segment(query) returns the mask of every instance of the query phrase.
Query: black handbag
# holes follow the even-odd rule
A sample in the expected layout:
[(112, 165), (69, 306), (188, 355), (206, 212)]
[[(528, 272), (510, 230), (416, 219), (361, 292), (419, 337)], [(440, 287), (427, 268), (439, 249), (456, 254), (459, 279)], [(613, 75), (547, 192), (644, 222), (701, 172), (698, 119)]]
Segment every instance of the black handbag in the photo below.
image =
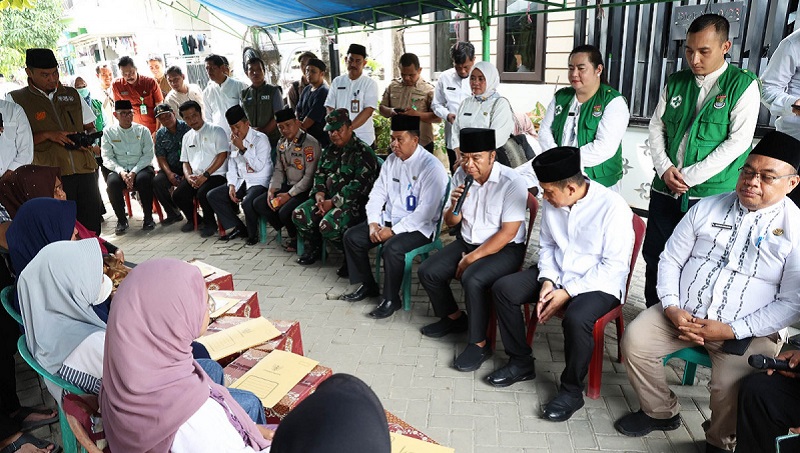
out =
[[(528, 142), (524, 134), (514, 135), (512, 132), (505, 144), (496, 149), (496, 161), (511, 168), (515, 168), (526, 163), (531, 159), (535, 157), (534, 151)], [(492, 106), (490, 114), (490, 125), (494, 113), (495, 107), (500, 99), (505, 99), (507, 103), (509, 101), (502, 97), (496, 100)], [(512, 116), (516, 126), (516, 118), (515, 118), (509, 102), (509, 107), (512, 112)]]

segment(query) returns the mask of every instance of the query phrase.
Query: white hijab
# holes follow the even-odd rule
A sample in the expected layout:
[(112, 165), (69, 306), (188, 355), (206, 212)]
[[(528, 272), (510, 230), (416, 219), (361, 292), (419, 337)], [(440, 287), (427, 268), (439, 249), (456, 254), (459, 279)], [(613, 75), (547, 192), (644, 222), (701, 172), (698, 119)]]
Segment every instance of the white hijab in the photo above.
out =
[(478, 101), (482, 102), (498, 95), (496, 91), (499, 85), (499, 74), (495, 66), (489, 62), (485, 61), (480, 61), (474, 64), (470, 72), (470, 77), (476, 69), (481, 71), (486, 80), (486, 88), (485, 92), (479, 95), (473, 95)]
[(97, 316), (92, 307), (102, 297), (101, 292), (104, 281), (102, 255), (97, 239), (86, 239), (79, 241), (60, 241), (49, 244), (41, 250), (21, 273), (18, 282), (18, 291), (21, 313), (29, 350), (35, 359), (48, 371), (55, 374), (69, 355), (90, 335), (106, 329), (105, 323)]

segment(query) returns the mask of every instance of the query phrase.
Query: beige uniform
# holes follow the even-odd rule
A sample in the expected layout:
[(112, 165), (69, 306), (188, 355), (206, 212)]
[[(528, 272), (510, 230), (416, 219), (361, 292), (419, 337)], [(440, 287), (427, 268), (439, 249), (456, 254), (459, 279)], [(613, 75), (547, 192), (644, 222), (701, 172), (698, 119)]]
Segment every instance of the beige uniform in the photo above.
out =
[[(382, 105), (392, 108), (400, 108), (411, 109), (421, 112), (432, 112), (431, 104), (432, 104), (435, 87), (420, 77), (415, 86), (404, 86), (401, 79), (394, 79), (383, 93)], [(431, 123), (420, 121), (420, 145), (425, 146), (433, 142), (433, 128)]]
[(288, 141), (282, 136), (277, 145), (277, 155), (275, 167), (269, 188), (279, 190), (284, 184), (291, 185), (288, 194), (293, 197), (309, 191), (313, 183), (314, 175), (321, 152), (319, 143), (314, 137), (300, 130), (297, 135), (292, 141)]

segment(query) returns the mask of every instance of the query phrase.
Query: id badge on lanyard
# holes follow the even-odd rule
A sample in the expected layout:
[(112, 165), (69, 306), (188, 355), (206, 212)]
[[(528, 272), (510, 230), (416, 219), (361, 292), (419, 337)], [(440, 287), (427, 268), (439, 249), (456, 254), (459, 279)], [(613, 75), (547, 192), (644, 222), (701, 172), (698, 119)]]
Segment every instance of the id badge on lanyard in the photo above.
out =
[[(417, 206), (417, 197), (410, 193), (406, 198), (406, 210), (409, 212), (414, 212)], [(407, 190), (407, 191), (411, 192), (412, 187), (409, 183)]]
[(140, 114), (143, 115), (147, 115), (148, 109), (147, 110), (147, 106), (144, 102), (144, 98), (142, 97), (140, 97), (140, 103), (141, 101), (140, 110)]

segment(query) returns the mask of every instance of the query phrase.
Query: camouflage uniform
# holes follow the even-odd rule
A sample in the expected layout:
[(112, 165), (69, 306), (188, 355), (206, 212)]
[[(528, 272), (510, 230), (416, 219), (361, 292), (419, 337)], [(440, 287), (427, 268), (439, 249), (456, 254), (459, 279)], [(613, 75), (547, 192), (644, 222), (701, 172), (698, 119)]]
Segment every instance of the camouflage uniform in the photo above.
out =
[[(353, 135), (351, 139), (342, 149), (332, 144), (323, 150), (317, 167), (310, 199), (299, 206), (293, 213), (293, 219), (300, 237), (316, 245), (321, 245), (321, 239), (331, 241), (340, 247), (342, 236), (347, 228), (365, 220), (365, 206), (368, 196), (379, 171), (377, 159), (371, 147)], [(324, 192), (326, 199), (332, 199), (334, 207), (323, 216), (316, 213), (314, 195), (319, 192)]]

